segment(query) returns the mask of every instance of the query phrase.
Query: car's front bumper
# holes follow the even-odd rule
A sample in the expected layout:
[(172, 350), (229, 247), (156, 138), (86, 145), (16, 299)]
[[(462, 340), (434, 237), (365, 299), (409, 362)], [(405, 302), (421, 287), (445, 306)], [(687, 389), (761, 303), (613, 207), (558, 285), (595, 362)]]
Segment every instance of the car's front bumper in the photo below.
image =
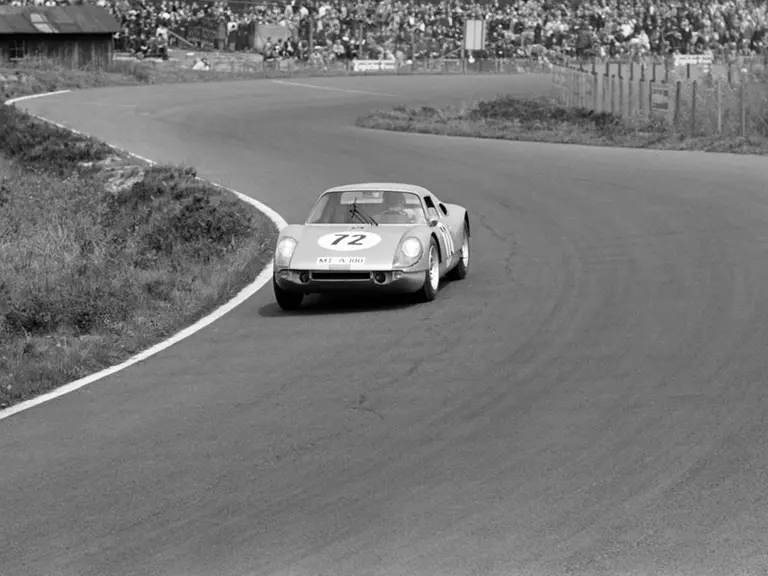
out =
[(343, 271), (329, 270), (303, 270), (283, 269), (275, 271), (275, 280), (278, 286), (285, 291), (308, 294), (317, 294), (329, 292), (368, 292), (386, 294), (413, 293), (422, 288), (428, 274), (425, 270), (413, 271), (389, 270), (368, 271), (362, 270), (347, 270)]

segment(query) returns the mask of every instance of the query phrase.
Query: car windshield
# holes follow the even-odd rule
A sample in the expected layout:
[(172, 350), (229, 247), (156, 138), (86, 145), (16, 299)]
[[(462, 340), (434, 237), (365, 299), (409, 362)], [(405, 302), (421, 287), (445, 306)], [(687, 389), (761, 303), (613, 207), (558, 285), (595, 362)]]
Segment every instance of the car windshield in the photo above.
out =
[[(355, 190), (347, 191), (327, 192), (321, 196), (306, 223), (311, 224), (343, 224), (362, 223), (366, 216), (371, 216), (378, 224), (427, 224), (426, 216), (421, 199), (417, 194), (397, 191), (377, 190)], [(363, 215), (362, 217), (356, 213), (355, 209)]]

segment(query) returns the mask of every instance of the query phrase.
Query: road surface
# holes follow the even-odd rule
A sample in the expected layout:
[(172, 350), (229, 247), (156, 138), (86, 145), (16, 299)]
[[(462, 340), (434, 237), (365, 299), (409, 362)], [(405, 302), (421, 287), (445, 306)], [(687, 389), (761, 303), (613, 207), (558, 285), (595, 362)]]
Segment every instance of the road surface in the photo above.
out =
[(351, 127), (355, 116), (376, 107), (416, 102), (468, 102), (503, 91), (540, 91), (546, 79), (511, 77), (352, 78), (106, 89), (29, 101), (28, 108), (154, 159), (194, 164), (206, 176), (263, 200), (292, 222), (301, 222), (321, 189), (366, 179), (403, 181), (432, 187), (443, 199), (464, 204), (472, 214), (474, 241), (470, 277), (445, 286), (434, 303), (413, 306), (316, 304), (296, 314), (281, 314), (268, 288), (202, 332), (143, 363), (74, 393), (0, 421), (0, 568), (1, 576), (399, 576), (668, 574), (697, 576), (765, 574), (768, 566), (768, 196), (764, 158), (484, 141), (377, 132)]

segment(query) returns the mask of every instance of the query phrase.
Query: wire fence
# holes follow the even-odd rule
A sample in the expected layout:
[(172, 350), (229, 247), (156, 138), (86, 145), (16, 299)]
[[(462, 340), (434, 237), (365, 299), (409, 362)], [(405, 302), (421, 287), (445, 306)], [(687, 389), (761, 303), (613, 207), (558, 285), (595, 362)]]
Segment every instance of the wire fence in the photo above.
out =
[(663, 71), (641, 63), (569, 63), (552, 66), (552, 75), (555, 97), (561, 106), (586, 108), (598, 113), (609, 113), (636, 123), (660, 122), (688, 137), (707, 136), (737, 137), (768, 136), (768, 81), (763, 69), (758, 61), (750, 63), (732, 63), (716, 66), (686, 66), (681, 70), (664, 65)]

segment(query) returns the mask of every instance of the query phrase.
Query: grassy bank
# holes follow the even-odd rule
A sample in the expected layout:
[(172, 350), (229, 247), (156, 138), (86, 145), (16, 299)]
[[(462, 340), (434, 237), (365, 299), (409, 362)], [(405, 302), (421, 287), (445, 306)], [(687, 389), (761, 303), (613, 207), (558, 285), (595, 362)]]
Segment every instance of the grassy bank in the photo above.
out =
[(765, 154), (768, 150), (768, 135), (758, 130), (760, 125), (754, 117), (750, 123), (750, 136), (746, 138), (720, 134), (700, 135), (692, 136), (661, 121), (628, 121), (609, 113), (597, 113), (581, 108), (565, 108), (550, 98), (527, 99), (510, 96), (501, 96), (492, 100), (482, 101), (471, 107), (446, 108), (398, 106), (390, 110), (379, 110), (357, 119), (356, 124), (362, 127), (395, 131), (509, 140), (641, 148), (687, 150), (756, 154)]
[(149, 167), (115, 153), (102, 143), (58, 129), (28, 117), (12, 107), (0, 106), (0, 407), (6, 407), (123, 360), (192, 323), (233, 296), (257, 275), (270, 256), (277, 231), (272, 223), (259, 212), (229, 194), (195, 179), (193, 169), (174, 166)]

